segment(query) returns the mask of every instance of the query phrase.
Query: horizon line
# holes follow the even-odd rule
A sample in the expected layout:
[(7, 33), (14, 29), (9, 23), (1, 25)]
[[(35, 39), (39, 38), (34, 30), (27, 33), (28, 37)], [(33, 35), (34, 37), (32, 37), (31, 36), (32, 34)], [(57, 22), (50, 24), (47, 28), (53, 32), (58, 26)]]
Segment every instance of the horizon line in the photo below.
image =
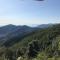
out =
[(30, 24), (32, 25), (22, 24), (23, 25), (19, 24), (18, 25), (16, 24), (8, 24), (0, 25), (0, 27), (6, 26), (9, 25), (20, 26), (27, 26), (32, 27), (36, 27), (40, 25), (44, 25), (51, 24), (60, 24), (60, 23), (44, 23), (40, 24)]

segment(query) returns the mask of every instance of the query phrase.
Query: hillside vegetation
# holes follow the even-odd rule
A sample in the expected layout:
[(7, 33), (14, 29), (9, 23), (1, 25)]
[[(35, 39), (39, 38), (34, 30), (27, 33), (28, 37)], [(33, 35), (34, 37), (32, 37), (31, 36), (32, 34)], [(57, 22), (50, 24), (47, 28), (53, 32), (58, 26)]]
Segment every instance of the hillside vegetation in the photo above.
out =
[[(5, 50), (3, 52), (2, 57), (5, 56), (10, 56), (9, 59), (12, 60), (13, 60), (13, 57), (17, 58), (16, 59), (21, 56), (23, 58), (20, 60), (31, 60), (29, 59), (34, 60), (60, 60), (60, 24), (56, 24), (50, 27), (36, 30), (28, 34), (24, 37), (22, 37), (22, 39), (18, 42), (11, 46), (7, 48), (7, 47), (3, 47), (2, 50), (4, 48)], [(17, 50), (17, 54), (15, 54), (14, 53), (16, 53)], [(16, 38), (16, 39), (20, 40), (17, 38)], [(13, 55), (12, 54), (13, 52)]]

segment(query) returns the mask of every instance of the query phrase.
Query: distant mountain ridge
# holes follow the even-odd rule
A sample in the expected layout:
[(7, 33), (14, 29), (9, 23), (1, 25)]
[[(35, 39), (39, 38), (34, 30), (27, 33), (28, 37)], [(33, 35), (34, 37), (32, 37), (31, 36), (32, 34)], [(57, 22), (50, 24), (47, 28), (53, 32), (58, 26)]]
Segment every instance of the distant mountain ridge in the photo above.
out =
[(0, 42), (5, 42), (10, 39), (14, 37), (21, 36), (22, 36), (34, 30), (32, 29), (34, 28), (29, 27), (24, 25), (25, 26), (17, 26), (13, 25), (9, 24), (11, 25), (5, 25), (7, 26), (0, 27)]
[(42, 24), (44, 25), (40, 25), (36, 27), (31, 27), (26, 25), (20, 26), (18, 26), (10, 24), (2, 27), (0, 27), (0, 44), (1, 42), (0, 46), (1, 45), (7, 42), (7, 44), (9, 40), (9, 42), (13, 41), (14, 38), (18, 38), (14, 40), (16, 41), (19, 37), (20, 38), (23, 37), (28, 34), (35, 30), (42, 28), (46, 28), (50, 26), (51, 25), (46, 24), (48, 25)]
[(38, 25), (37, 28), (47, 28), (53, 25), (54, 24), (40, 24), (42, 25)]

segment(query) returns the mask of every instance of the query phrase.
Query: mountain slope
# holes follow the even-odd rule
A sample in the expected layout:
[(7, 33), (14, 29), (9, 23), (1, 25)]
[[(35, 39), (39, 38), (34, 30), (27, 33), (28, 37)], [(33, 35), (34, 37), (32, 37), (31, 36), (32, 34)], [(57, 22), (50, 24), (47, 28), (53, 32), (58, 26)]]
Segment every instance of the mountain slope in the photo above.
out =
[(57, 25), (54, 25), (51, 27), (43, 29), (39, 29), (31, 33), (25, 37), (19, 42), (12, 47), (16, 48), (15, 47), (17, 48), (21, 46), (28, 46), (29, 42), (33, 41), (34, 40), (38, 40), (39, 42), (40, 44), (40, 42), (44, 43), (48, 42), (49, 44), (50, 40), (52, 43), (52, 40), (56, 38), (56, 37), (60, 35), (60, 24), (55, 24)]
[[(21, 51), (20, 52), (24, 52), (22, 57), (25, 57), (22, 60), (28, 60), (31, 59), (31, 57), (32, 57), (32, 60), (59, 60), (60, 59), (60, 24), (56, 24), (52, 26), (51, 27), (45, 28), (44, 29), (38, 29), (38, 30), (35, 30), (26, 35), (24, 37), (22, 37), (22, 39), (18, 38), (17, 36), (16, 38), (13, 38), (13, 41), (11, 40), (10, 41), (7, 41), (8, 45), (14, 42), (15, 40), (17, 41), (18, 40), (19, 40), (19, 42), (16, 42), (13, 45), (10, 46), (8, 46), (8, 49), (11, 49), (14, 52), (14, 51), (17, 51), (17, 49), (21, 49)], [(3, 48), (1, 48), (1, 51), (2, 51), (2, 49), (4, 49), (5, 51), (6, 47), (3, 46)], [(36, 55), (33, 54), (35, 53)], [(21, 36), (19, 35), (19, 36)], [(18, 39), (16, 40), (16, 39)], [(31, 54), (29, 55), (29, 54)], [(11, 41), (11, 42), (10, 41)], [(6, 44), (6, 43), (5, 43)], [(4, 45), (4, 44), (3, 45)], [(38, 48), (39, 48), (39, 49)], [(31, 56), (32, 55), (32, 56)]]
[(12, 45), (16, 42), (17, 42), (26, 36), (26, 35), (31, 34), (32, 31), (41, 29), (42, 28), (46, 28), (53, 25), (48, 24), (38, 25), (40, 26), (34, 27), (30, 27), (25, 25), (21, 26), (16, 26), (11, 24), (9, 25), (5, 25), (7, 26), (0, 27), (0, 45), (5, 45), (5, 46), (9, 45), (7, 46)]
[[(39, 47), (40, 50), (36, 52), (38, 52), (38, 53), (35, 57), (34, 59), (34, 56), (32, 60), (59, 60), (60, 58), (60, 24), (55, 24), (57, 25), (53, 25), (53, 26), (48, 28), (42, 29), (37, 30), (31, 33), (25, 37), (19, 42), (10, 47), (10, 49), (15, 50), (19, 48), (26, 48), (27, 50), (25, 52), (29, 50), (29, 48), (28, 50), (29, 44), (33, 43), (33, 41), (38, 41)], [(35, 51), (33, 47), (32, 50), (34, 50), (33, 53)], [(26, 58), (22, 59), (25, 60)], [(29, 57), (27, 56), (26, 54), (27, 58)], [(31, 54), (33, 54), (32, 52)], [(26, 59), (28, 60), (30, 59)], [(33, 44), (33, 46), (34, 46), (34, 45)], [(36, 49), (36, 46), (35, 47)], [(24, 54), (25, 54), (25, 53), (24, 52)]]
[[(10, 41), (14, 38), (20, 38), (29, 33), (33, 31), (34, 29), (31, 27), (23, 25), (25, 26), (19, 26), (11, 25), (11, 24), (6, 26), (0, 27), (0, 43), (5, 44), (6, 43), (8, 42), (6, 41)], [(1, 45), (2, 44), (0, 44), (0, 45)]]

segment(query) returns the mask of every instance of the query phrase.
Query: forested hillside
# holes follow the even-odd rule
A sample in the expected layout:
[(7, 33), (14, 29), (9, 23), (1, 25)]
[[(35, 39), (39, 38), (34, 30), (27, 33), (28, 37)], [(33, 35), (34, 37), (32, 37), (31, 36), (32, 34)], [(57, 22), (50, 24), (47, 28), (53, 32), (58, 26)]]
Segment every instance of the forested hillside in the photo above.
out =
[(21, 60), (31, 60), (29, 59), (36, 60), (60, 60), (60, 24), (54, 24), (54, 25), (47, 28), (39, 29), (32, 32), (28, 34), (21, 40), (13, 45), (9, 47), (8, 48), (3, 46), (3, 49), (2, 47), (0, 48), (5, 50), (2, 51), (1, 49), (2, 53), (0, 53), (2, 57), (1, 59), (2, 59), (4, 55), (6, 59), (8, 55), (8, 59), (12, 60), (15, 59), (13, 58), (18, 59), (18, 57), (21, 57)]
[[(56, 40), (56, 37), (60, 35), (60, 24), (55, 24), (57, 25), (54, 25), (51, 27), (46, 28), (38, 30), (35, 31), (31, 33), (24, 38), (19, 42), (13, 46), (13, 47), (22, 45), (23, 46), (27, 46), (31, 41), (35, 41), (35, 40), (39, 41), (39, 43), (43, 42), (43, 43), (47, 42), (51, 41), (50, 42), (54, 40), (55, 38)], [(20, 44), (21, 45), (19, 45), (19, 44)]]

